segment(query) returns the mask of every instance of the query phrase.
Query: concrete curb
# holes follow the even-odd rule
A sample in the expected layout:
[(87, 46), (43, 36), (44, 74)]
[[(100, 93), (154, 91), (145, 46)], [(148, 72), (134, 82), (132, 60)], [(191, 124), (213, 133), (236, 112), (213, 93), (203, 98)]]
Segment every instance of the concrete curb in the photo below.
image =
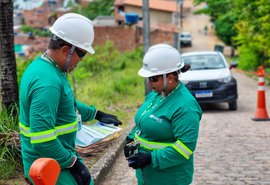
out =
[(122, 150), (125, 144), (125, 138), (134, 127), (135, 125), (133, 121), (127, 126), (127, 127), (123, 129), (120, 137), (115, 140), (112, 144), (107, 150), (107, 151), (93, 166), (90, 170), (91, 175), (94, 181), (95, 185), (97, 185), (102, 182), (105, 177), (109, 171), (110, 169), (114, 164), (115, 160), (118, 156), (121, 151), (122, 153)]

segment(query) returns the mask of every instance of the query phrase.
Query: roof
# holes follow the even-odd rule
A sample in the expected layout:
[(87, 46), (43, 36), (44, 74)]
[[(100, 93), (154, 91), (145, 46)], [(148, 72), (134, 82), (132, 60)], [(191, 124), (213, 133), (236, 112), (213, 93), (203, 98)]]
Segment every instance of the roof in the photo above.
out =
[[(149, 9), (153, 9), (163, 11), (171, 12), (175, 12), (179, 11), (177, 8), (176, 1), (157, 0), (149, 0)], [(143, 1), (141, 0), (124, 0), (124, 4), (127, 5), (141, 7), (143, 6)]]
[(125, 0), (115, 0), (114, 5), (124, 5), (123, 1)]

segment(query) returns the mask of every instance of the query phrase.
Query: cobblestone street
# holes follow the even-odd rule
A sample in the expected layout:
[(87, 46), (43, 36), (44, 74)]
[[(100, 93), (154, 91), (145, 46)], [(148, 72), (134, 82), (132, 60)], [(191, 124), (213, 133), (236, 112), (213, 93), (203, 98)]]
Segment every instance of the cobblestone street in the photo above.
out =
[[(266, 185), (270, 185), (270, 121), (254, 121), (251, 119), (255, 114), (257, 103), (257, 80), (247, 77), (238, 70), (234, 69), (232, 71), (238, 83), (238, 92), (239, 96), (238, 103), (238, 111), (228, 111), (228, 104), (218, 104), (214, 106), (207, 106), (203, 107), (203, 116), (200, 125), (200, 131), (199, 138), (195, 154), (195, 169), (193, 185)], [(189, 12), (185, 14), (184, 21), (184, 30), (190, 32), (193, 37), (193, 44), (192, 48), (184, 48), (180, 51), (184, 52), (194, 50), (213, 50), (215, 44), (221, 44), (214, 35), (213, 30), (210, 29), (206, 36), (200, 31), (206, 24), (210, 25), (209, 18), (205, 15), (193, 15), (194, 7)], [(123, 152), (121, 152), (109, 174), (106, 177), (101, 185), (133, 185), (137, 184), (133, 169), (129, 168), (127, 163), (123, 156)], [(266, 104), (269, 111), (270, 89), (270, 88), (266, 86)]]

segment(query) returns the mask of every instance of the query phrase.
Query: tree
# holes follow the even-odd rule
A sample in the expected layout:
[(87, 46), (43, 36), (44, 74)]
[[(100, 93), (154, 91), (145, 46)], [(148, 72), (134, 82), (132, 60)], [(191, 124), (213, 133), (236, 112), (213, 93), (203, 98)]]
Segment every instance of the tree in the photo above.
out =
[(92, 0), (94, 1), (89, 2), (88, 6), (86, 7), (81, 8), (81, 10), (76, 10), (74, 11), (85, 16), (92, 20), (93, 20), (98, 16), (105, 16), (112, 15), (114, 3), (114, 0)]
[(195, 14), (206, 14), (210, 16), (211, 20), (215, 26), (217, 36), (226, 44), (229, 45), (235, 45), (233, 41), (233, 37), (237, 36), (237, 31), (235, 27), (235, 24), (238, 20), (238, 16), (233, 10), (232, 12), (234, 4), (232, 3), (236, 0), (194, 0), (195, 5), (199, 5), (201, 3), (206, 3), (204, 7), (203, 8), (196, 11)]
[(14, 50), (14, 46), (13, 23), (13, 0), (0, 0), (0, 94), (1, 92), (0, 100), (3, 107), (10, 109), (14, 106), (13, 105), (18, 103), (18, 88), (16, 63)]
[(244, 0), (237, 0), (235, 3), (234, 10), (239, 17), (239, 21), (237, 22), (236, 26), (238, 33), (237, 37), (235, 39), (239, 46), (239, 50), (241, 53), (239, 60), (240, 67), (246, 69), (256, 69), (259, 65), (263, 65), (266, 67), (270, 67), (270, 42), (269, 44), (270, 36), (269, 34), (270, 30), (270, 5), (268, 0), (252, 1), (248, 2)]

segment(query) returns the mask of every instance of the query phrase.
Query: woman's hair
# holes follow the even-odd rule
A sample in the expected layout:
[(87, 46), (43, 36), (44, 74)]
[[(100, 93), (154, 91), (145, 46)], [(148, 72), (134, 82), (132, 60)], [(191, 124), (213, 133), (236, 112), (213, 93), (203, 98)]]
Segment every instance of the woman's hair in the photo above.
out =
[(167, 75), (171, 74), (175, 76), (174, 80), (177, 81), (179, 81), (179, 74), (182, 72), (183, 73), (187, 72), (190, 68), (190, 65), (189, 64), (185, 64), (181, 69), (167, 74)]
[(191, 67), (190, 64), (186, 64), (182, 67), (184, 68), (181, 68), (181, 72), (183, 73), (187, 72), (190, 68)]
[(167, 76), (171, 74), (174, 75), (174, 79), (176, 82), (180, 80), (179, 79), (178, 77), (180, 73), (180, 70), (178, 70), (167, 74)]

